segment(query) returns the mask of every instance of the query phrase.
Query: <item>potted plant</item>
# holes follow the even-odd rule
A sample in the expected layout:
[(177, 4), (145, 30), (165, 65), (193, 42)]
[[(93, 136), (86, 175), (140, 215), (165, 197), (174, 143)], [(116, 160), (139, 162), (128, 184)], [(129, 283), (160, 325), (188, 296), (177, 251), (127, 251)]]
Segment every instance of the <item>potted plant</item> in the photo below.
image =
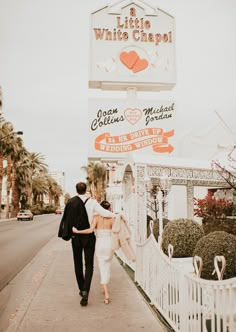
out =
[(171, 257), (172, 261), (178, 264), (181, 264), (183, 269), (187, 272), (194, 272), (192, 261), (193, 253), (198, 240), (204, 236), (204, 233), (202, 227), (191, 219), (176, 219), (178, 220), (173, 220), (168, 223), (163, 230), (161, 247), (163, 251), (166, 255), (169, 255), (168, 249), (169, 245), (173, 246), (173, 250)]
[(216, 231), (208, 234), (204, 236), (200, 239), (196, 245), (193, 255), (201, 257), (203, 264), (201, 274), (201, 278), (205, 279), (214, 280), (218, 280), (216, 273), (212, 275), (215, 268), (214, 265), (214, 260), (215, 256), (224, 256), (226, 263), (226, 267), (224, 272), (223, 279), (226, 279), (236, 277), (236, 236), (223, 231)]

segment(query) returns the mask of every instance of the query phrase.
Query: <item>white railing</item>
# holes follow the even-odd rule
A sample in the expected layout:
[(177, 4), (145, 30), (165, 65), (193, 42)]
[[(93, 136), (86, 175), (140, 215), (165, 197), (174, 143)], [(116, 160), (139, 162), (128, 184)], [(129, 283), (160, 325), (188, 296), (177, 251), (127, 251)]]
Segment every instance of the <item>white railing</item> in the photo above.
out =
[(153, 234), (145, 241), (144, 230), (147, 225), (146, 221), (145, 202), (141, 196), (136, 199), (133, 194), (125, 198), (124, 207), (124, 214), (130, 225), (132, 233), (131, 242), (136, 249), (136, 263), (128, 262), (120, 249), (117, 254), (124, 263), (129, 265), (135, 271), (135, 280), (147, 295), (152, 303), (176, 332), (236, 332), (236, 278), (216, 281), (204, 280), (195, 275), (192, 262), (189, 258), (180, 260), (172, 258), (171, 260), (163, 253)]
[(142, 244), (137, 244), (136, 249), (135, 281), (140, 285), (151, 301), (175, 331), (186, 332), (236, 332), (236, 278), (226, 280), (214, 281), (205, 280), (197, 277), (194, 273), (188, 272), (181, 263), (177, 264), (166, 256), (161, 250), (152, 233), (149, 238)]

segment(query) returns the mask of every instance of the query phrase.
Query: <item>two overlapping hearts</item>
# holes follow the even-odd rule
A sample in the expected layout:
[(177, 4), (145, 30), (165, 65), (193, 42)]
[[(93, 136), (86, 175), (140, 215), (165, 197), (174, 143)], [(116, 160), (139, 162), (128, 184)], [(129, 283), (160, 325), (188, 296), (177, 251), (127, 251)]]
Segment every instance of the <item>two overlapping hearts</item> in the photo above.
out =
[(139, 72), (147, 68), (148, 66), (148, 61), (145, 59), (141, 59), (137, 53), (138, 52), (134, 51), (127, 52), (124, 51), (120, 53), (120, 60), (127, 68), (131, 70), (135, 73)]

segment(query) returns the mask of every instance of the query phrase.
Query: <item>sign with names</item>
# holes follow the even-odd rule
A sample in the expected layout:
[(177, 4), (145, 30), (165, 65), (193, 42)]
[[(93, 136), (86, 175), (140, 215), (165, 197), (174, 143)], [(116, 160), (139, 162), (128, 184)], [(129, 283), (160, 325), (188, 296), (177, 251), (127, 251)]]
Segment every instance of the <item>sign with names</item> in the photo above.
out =
[(137, 105), (131, 104), (127, 100), (113, 99), (89, 99), (89, 106), (90, 113), (89, 128), (90, 135), (89, 144), (89, 157), (125, 157), (127, 153), (137, 150), (141, 151), (148, 150), (154, 153), (172, 153), (174, 149), (173, 142), (175, 123), (175, 103), (171, 101), (138, 100)]

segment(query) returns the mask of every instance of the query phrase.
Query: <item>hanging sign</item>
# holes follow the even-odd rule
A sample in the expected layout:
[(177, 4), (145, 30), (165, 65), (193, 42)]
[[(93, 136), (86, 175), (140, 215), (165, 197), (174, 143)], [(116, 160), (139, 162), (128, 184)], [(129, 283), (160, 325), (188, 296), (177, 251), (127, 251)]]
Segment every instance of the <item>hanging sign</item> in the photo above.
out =
[(130, 86), (135, 87), (139, 90), (155, 91), (172, 89), (175, 85), (175, 22), (173, 17), (158, 8), (154, 8), (139, 0), (130, 1), (124, 0), (113, 5), (105, 7), (91, 14), (90, 41), (91, 39), (90, 56), (90, 64), (89, 87), (94, 88), (123, 90)]
[(89, 127), (90, 127), (89, 152), (89, 157), (98, 157), (118, 154), (123, 157), (127, 152), (149, 150), (155, 153), (172, 153), (174, 149), (173, 142), (175, 119), (175, 103), (172, 101), (160, 101), (138, 100), (138, 106), (130, 105), (127, 101), (115, 100), (110, 100), (89, 99), (90, 118)]

